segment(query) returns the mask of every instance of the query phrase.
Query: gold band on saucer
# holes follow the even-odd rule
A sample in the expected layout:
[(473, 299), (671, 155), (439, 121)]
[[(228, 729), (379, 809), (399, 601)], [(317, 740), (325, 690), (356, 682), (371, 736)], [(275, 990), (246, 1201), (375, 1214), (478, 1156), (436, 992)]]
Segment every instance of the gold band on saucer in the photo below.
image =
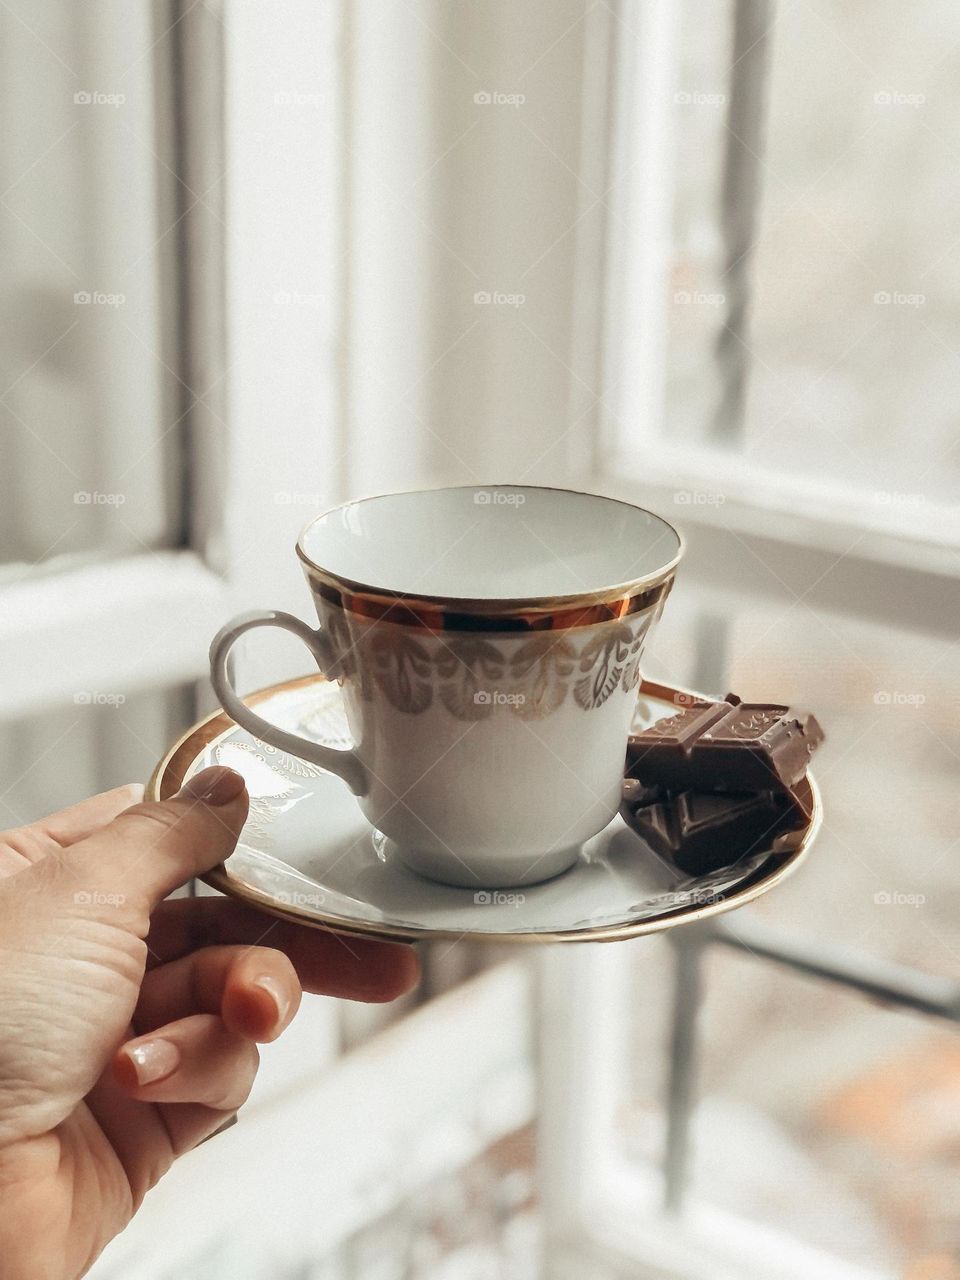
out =
[[(809, 773), (802, 783), (804, 804), (811, 816), (802, 840), (796, 848), (770, 853), (769, 857), (732, 890), (709, 901), (667, 907), (656, 914), (607, 925), (583, 924), (575, 928), (547, 931), (470, 934), (470, 942), (514, 945), (581, 942), (608, 942), (652, 934), (726, 913), (760, 897), (795, 871), (806, 857), (822, 822), (822, 804), (815, 780)], [(464, 931), (410, 928), (377, 920), (359, 920), (324, 910), (306, 911), (282, 904), (261, 889), (236, 882), (222, 863), (201, 877), (212, 888), (278, 919), (332, 933), (408, 942), (430, 940), (461, 941)], [(146, 800), (163, 800), (177, 791), (201, 754), (237, 727), (224, 711), (216, 711), (187, 730), (170, 748), (158, 763), (145, 789)], [(640, 698), (649, 697), (681, 707), (704, 695), (688, 690), (643, 680), (639, 688)], [(244, 697), (254, 707), (280, 694), (324, 683), (324, 677), (316, 673), (270, 686)]]

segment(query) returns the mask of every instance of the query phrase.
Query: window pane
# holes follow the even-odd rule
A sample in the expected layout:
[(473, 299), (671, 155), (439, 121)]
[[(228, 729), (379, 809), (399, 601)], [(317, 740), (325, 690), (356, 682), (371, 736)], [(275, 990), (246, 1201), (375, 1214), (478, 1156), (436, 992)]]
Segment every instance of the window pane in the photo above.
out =
[(695, 443), (708, 433), (720, 400), (720, 383), (715, 352), (720, 329), (724, 321), (728, 286), (724, 278), (724, 250), (720, 214), (729, 88), (733, 1), (723, 0), (709, 6), (685, 4), (678, 18), (678, 48), (673, 111), (674, 145), (673, 153), (674, 181), (673, 244), (667, 314), (668, 340), (665, 429), (674, 443)]
[(25, 824), (77, 802), (94, 793), (130, 782), (145, 782), (173, 739), (192, 721), (192, 692), (188, 687), (140, 691), (105, 688), (77, 690), (72, 701), (59, 709), (0, 725), (0, 775), (4, 779), (0, 803), (0, 829)]
[[(955, 428), (960, 372), (954, 332), (954, 301), (960, 269), (960, 230), (953, 193), (955, 119), (960, 97), (949, 56), (960, 38), (960, 10), (933, 0), (911, 6), (909, 24), (892, 2), (856, 7), (824, 3), (767, 6), (773, 20), (765, 39), (733, 49), (734, 10), (763, 12), (745, 0), (742, 4), (687, 5), (680, 20), (674, 113), (675, 200), (672, 272), (668, 299), (669, 353), (665, 430), (674, 443), (711, 443), (723, 395), (724, 362), (745, 361), (749, 380), (742, 418), (733, 427), (737, 447), (759, 465), (857, 487), (878, 504), (908, 507), (956, 501), (960, 476), (960, 436)], [(742, 243), (723, 243), (723, 163), (728, 151), (739, 168), (726, 212), (736, 228), (751, 200), (747, 170), (757, 179), (756, 221)], [(731, 99), (766, 50), (766, 91), (757, 92), (752, 113), (765, 124), (750, 141), (748, 119), (731, 119)], [(724, 328), (735, 321), (735, 270), (748, 264), (748, 311), (742, 344)]]
[(80, 7), (63, 0), (13, 0), (0, 11), (0, 59), (5, 126), (0, 154), (0, 228), (5, 321), (0, 349), (0, 379), (5, 497), (0, 513), (0, 561), (31, 566), (62, 554), (109, 554), (171, 544), (176, 537), (178, 500), (166, 477), (179, 443), (171, 394), (175, 381), (161, 323), (160, 258), (173, 247), (161, 215), (162, 184), (174, 181), (157, 159), (153, 64), (164, 46), (150, 51), (156, 37), (149, 7), (104, 0)]
[(949, 56), (960, 38), (960, 9), (932, 0), (911, 6), (908, 24), (896, 3), (847, 6), (816, 2), (779, 8), (773, 37), (768, 140), (764, 157), (761, 233), (755, 256), (751, 380), (744, 449), (760, 462), (854, 482), (894, 503), (955, 500), (960, 467), (956, 406), (960, 390), (960, 365), (955, 344), (955, 299), (960, 261), (960, 232), (953, 189), (955, 120), (960, 94)]

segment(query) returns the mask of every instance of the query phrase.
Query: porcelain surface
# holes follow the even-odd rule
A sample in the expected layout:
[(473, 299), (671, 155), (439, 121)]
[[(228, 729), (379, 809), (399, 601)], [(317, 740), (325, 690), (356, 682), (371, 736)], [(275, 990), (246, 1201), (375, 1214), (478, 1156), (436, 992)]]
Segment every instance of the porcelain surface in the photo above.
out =
[(338, 580), (371, 584), (375, 588), (416, 596), (498, 600), (572, 596), (597, 593), (654, 575), (679, 558), (682, 543), (676, 531), (661, 517), (632, 505), (601, 496), (534, 486), (469, 486), (388, 494), (348, 503), (318, 517), (302, 533), (299, 544), (303, 557)]

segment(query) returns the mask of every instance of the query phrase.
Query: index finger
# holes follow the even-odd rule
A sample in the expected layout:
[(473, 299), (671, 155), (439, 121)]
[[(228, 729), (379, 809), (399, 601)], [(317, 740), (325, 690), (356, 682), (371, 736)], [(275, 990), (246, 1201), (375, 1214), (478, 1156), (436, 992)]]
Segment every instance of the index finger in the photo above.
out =
[(32, 825), (63, 847), (80, 841), (100, 830), (126, 809), (142, 800), (143, 788), (140, 783), (130, 783), (90, 797), (44, 818)]
[(283, 951), (291, 960), (305, 991), (376, 1003), (392, 1000), (413, 987), (419, 979), (419, 964), (414, 950), (406, 945), (339, 934), (331, 930), (315, 929), (274, 918), (221, 896), (204, 898), (166, 900), (154, 911), (146, 941), (149, 949), (148, 968), (171, 961), (205, 946), (244, 944), (251, 946), (263, 945)]

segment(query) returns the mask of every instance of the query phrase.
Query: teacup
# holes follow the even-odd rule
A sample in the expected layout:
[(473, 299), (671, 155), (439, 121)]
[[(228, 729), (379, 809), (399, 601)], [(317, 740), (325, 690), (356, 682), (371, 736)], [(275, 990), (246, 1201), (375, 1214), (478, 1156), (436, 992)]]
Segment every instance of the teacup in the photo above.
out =
[[(648, 511), (613, 499), (561, 489), (504, 486), (495, 488), (454, 487), (384, 495), (344, 504), (314, 519), (296, 544), (321, 625), (316, 629), (287, 613), (261, 612), (239, 616), (220, 631), (211, 646), (211, 677), (223, 707), (237, 722), (266, 743), (339, 775), (352, 789), (365, 816), (409, 868), (432, 880), (479, 889), (518, 887), (553, 877), (571, 866), (584, 842), (607, 826), (619, 807), (626, 741), (636, 700), (642, 647), (662, 609), (683, 550), (681, 537), (666, 521)], [(340, 682), (354, 747), (339, 751), (271, 725), (240, 701), (227, 673), (228, 652), (240, 634), (259, 626), (279, 626), (303, 638), (326, 677)]]

